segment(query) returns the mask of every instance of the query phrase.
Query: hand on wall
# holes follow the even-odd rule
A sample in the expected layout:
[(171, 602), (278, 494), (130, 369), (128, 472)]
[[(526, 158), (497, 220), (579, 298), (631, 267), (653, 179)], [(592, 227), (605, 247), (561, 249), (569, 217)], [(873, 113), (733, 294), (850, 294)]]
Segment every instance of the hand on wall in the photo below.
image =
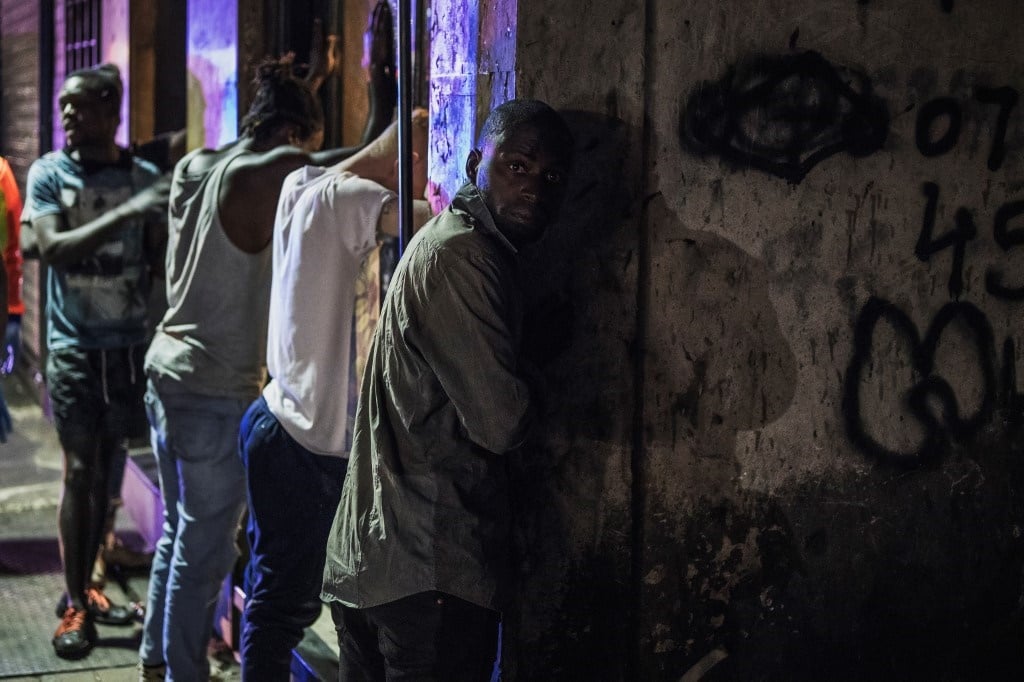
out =
[(396, 59), (393, 22), (390, 7), (386, 0), (379, 0), (370, 18), (364, 36), (362, 67), (367, 69), (369, 106), (367, 121), (362, 136), (362, 144), (367, 144), (381, 134), (392, 121), (397, 100)]
[(340, 58), (338, 40), (338, 36), (334, 34), (325, 35), (323, 25), (320, 19), (315, 19), (313, 27), (309, 69), (306, 78), (314, 92), (318, 91), (326, 79), (340, 71)]

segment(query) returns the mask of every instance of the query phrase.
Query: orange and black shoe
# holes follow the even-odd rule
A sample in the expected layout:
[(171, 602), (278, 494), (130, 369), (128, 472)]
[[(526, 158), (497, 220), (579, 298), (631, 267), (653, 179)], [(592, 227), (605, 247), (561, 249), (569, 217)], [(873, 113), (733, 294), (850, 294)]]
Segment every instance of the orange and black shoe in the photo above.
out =
[[(127, 625), (132, 623), (136, 616), (135, 610), (125, 606), (115, 604), (109, 599), (98, 585), (92, 585), (86, 589), (86, 608), (93, 620), (97, 623), (108, 625)], [(57, 603), (56, 612), (58, 617), (62, 617), (69, 605), (66, 592)]]
[(124, 625), (131, 624), (134, 619), (134, 612), (125, 606), (112, 603), (102, 590), (96, 586), (92, 586), (86, 589), (87, 609), (92, 618), (98, 623), (112, 625)]
[(89, 612), (84, 609), (79, 609), (69, 606), (66, 610), (52, 640), (56, 656), (67, 659), (76, 659), (84, 657), (91, 651), (95, 644), (97, 636), (96, 630)]

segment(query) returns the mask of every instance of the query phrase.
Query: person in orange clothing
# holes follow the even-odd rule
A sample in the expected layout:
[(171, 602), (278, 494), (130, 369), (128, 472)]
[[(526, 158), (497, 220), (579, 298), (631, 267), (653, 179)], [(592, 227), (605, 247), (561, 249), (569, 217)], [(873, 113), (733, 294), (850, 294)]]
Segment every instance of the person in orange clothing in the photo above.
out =
[[(6, 443), (7, 439), (7, 434), (10, 432), (12, 425), (11, 417), (4, 398), (2, 390), (0, 390), (0, 443)], [(0, 300), (6, 297), (7, 282), (6, 267), (2, 259), (0, 259)], [(8, 313), (6, 308), (0, 306), (0, 328), (5, 328), (8, 322)]]
[(0, 249), (6, 270), (7, 287), (6, 304), (8, 320), (4, 328), (4, 341), (0, 351), (0, 373), (9, 374), (13, 369), (20, 342), (20, 320), (25, 308), (21, 296), (22, 272), (22, 258), (19, 245), (20, 223), (22, 204), (21, 197), (15, 177), (7, 160), (0, 156), (0, 198), (2, 202), (0, 226)]
[[(19, 243), (20, 221), (22, 203), (15, 177), (7, 160), (0, 156), (0, 214), (3, 218), (0, 222), (0, 278), (0, 305), (4, 305), (0, 311), (0, 328), (4, 333), (0, 350), (0, 375), (7, 375), (13, 370), (20, 343), (20, 319), (25, 307), (21, 299), (22, 261)], [(2, 391), (0, 391), (0, 443), (4, 443), (11, 428), (11, 420)]]

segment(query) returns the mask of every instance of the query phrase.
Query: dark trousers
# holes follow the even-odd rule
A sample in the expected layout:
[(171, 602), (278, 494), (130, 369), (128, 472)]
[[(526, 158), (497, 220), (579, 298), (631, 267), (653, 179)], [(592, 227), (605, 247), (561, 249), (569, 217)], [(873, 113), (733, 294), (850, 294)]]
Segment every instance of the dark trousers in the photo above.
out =
[(320, 596), (328, 536), (340, 498), (348, 460), (311, 453), (292, 439), (269, 410), (261, 396), (250, 407), (243, 418), (240, 430), (240, 450), (246, 472), (249, 510), (247, 532), (251, 552), (247, 572), (248, 591), (242, 622), (241, 647), (243, 677), (247, 682), (288, 680), (292, 650), (302, 638), (303, 630), (315, 621), (322, 609)]
[(331, 608), (340, 647), (339, 682), (487, 682), (491, 680), (499, 648), (499, 613), (441, 592), (423, 592), (375, 607), (356, 609), (332, 601)]

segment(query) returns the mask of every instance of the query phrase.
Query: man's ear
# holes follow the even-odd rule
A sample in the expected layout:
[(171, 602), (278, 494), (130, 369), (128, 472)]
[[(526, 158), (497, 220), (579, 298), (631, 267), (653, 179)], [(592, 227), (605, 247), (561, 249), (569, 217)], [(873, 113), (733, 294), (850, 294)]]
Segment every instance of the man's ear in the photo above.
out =
[(482, 157), (481, 151), (477, 149), (472, 149), (467, 157), (466, 166), (466, 173), (471, 183), (476, 184), (478, 167)]

